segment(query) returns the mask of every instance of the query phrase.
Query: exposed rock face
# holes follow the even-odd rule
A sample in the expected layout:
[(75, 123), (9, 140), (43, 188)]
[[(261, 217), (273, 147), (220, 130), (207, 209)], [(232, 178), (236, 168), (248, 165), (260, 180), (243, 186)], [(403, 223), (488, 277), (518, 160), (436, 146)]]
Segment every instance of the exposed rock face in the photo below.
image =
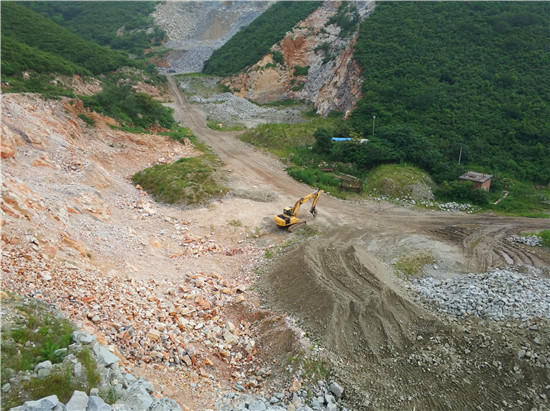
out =
[[(289, 98), (312, 101), (315, 105), (318, 113), (325, 115), (334, 110), (346, 112), (354, 108), (361, 95), (360, 67), (352, 58), (358, 33), (356, 32), (348, 37), (340, 37), (341, 28), (334, 24), (328, 24), (330, 18), (337, 13), (340, 2), (325, 2), (322, 6), (301, 22), (281, 41), (272, 47), (272, 52), (281, 52), (284, 60), (282, 64), (277, 64), (273, 59), (273, 55), (269, 54), (245, 72), (229, 78), (224, 81), (237, 95), (262, 103), (272, 102)], [(358, 2), (354, 4), (361, 19), (365, 19), (374, 8), (374, 2)]]
[[(1, 153), (2, 161), (1, 213), (5, 220), (1, 238), (6, 243), (20, 242), (28, 228), (28, 224), (32, 224), (34, 236), (46, 255), (88, 260), (97, 245), (90, 235), (89, 221), (94, 221), (101, 225), (112, 224), (112, 216), (116, 209), (110, 197), (114, 194), (115, 198), (136, 190), (126, 179), (134, 173), (152, 163), (172, 161), (193, 154), (193, 147), (183, 145), (165, 136), (137, 134), (111, 129), (109, 125), (117, 125), (115, 120), (87, 110), (79, 99), (44, 100), (36, 95), (8, 94), (3, 95), (1, 131), (2, 135)], [(97, 127), (88, 127), (77, 115), (82, 113), (94, 120)]]

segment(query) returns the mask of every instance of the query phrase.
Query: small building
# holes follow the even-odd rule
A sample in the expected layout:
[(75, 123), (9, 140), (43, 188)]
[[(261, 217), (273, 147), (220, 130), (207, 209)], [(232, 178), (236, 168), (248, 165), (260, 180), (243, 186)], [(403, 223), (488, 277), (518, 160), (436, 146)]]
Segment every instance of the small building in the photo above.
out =
[(474, 182), (473, 190), (478, 189), (482, 189), (489, 192), (492, 177), (492, 175), (470, 171), (469, 171), (459, 177), (459, 181), (470, 181)]

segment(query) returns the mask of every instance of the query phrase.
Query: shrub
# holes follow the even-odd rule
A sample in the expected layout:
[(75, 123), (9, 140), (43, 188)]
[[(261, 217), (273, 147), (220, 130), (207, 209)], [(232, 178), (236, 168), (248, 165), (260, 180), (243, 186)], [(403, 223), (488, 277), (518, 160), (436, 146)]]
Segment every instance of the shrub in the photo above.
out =
[(315, 142), (314, 148), (317, 152), (321, 154), (326, 154), (330, 153), (331, 144), (331, 140), (333, 136), (332, 132), (325, 128), (319, 128), (314, 132)]
[(91, 126), (95, 126), (95, 120), (89, 117), (84, 114), (79, 114), (78, 117), (84, 121), (87, 125)]
[(477, 189), (473, 190), (474, 183), (470, 181), (456, 181), (448, 182), (444, 181), (434, 192), (436, 199), (445, 201), (470, 202), (479, 205), (483, 205), (488, 203), (488, 192), (481, 189)]
[(280, 51), (274, 50), (271, 52), (273, 60), (276, 64), (284, 65), (284, 58), (283, 54)]
[(294, 70), (293, 75), (296, 76), (300, 76), (307, 75), (309, 71), (309, 66), (301, 67), (303, 66), (296, 65), (294, 66), (293, 67)]
[(160, 164), (143, 170), (133, 175), (132, 180), (135, 184), (139, 184), (148, 192), (154, 196), (157, 201), (173, 204), (184, 205), (195, 205), (204, 204), (214, 198), (218, 198), (226, 194), (228, 190), (220, 183), (211, 160), (207, 154), (199, 157), (183, 158), (171, 164)]

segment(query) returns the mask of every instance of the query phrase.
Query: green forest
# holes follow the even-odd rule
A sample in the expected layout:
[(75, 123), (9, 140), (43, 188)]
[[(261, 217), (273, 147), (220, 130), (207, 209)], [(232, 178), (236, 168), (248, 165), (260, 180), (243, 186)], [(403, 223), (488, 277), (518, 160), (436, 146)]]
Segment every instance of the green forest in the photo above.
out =
[(19, 3), (39, 13), (83, 38), (114, 49), (122, 50), (140, 57), (144, 56), (144, 50), (156, 46), (160, 46), (166, 38), (166, 34), (160, 27), (156, 26), (150, 14), (154, 12), (157, 2), (149, 1), (62, 1), (34, 1)]
[[(99, 74), (114, 70), (123, 66), (132, 66), (136, 63), (128, 59), (124, 53), (103, 47), (91, 41), (86, 40), (33, 11), (19, 4), (12, 2), (2, 2), (1, 28), (2, 34), (2, 75), (11, 75), (23, 69), (35, 71), (39, 73), (51, 72), (54, 67), (58, 68), (60, 73), (69, 74), (90, 72), (94, 74)], [(7, 38), (8, 49), (4, 49), (4, 42)], [(35, 53), (37, 58), (32, 58)], [(78, 71), (76, 66), (81, 67)]]
[[(549, 184), (550, 177), (550, 3), (542, 2), (380, 2), (370, 17), (362, 23), (354, 58), (361, 64), (363, 77), (363, 97), (348, 122), (350, 129), (370, 139), (368, 146), (358, 146), (332, 153), (352, 160), (360, 167), (369, 168), (381, 163), (407, 162), (418, 166), (431, 173), (437, 182), (453, 180), (464, 171), (465, 165), (469, 168), (537, 183)], [(461, 166), (457, 162), (461, 154)]]
[(249, 25), (244, 27), (240, 31), (221, 47), (215, 51), (205, 63), (203, 72), (207, 74), (226, 76), (234, 74), (256, 63), (267, 54), (272, 46), (284, 38), (287, 31), (291, 30), (293, 26), (313, 12), (322, 3), (310, 1), (280, 1), (270, 7)]

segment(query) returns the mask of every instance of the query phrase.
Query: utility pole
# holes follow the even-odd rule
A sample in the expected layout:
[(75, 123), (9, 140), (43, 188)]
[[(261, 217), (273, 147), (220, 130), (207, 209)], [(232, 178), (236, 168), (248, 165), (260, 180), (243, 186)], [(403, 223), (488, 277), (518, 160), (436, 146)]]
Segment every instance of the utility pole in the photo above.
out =
[(376, 116), (374, 114), (373, 117), (373, 121), (372, 132), (372, 136), (374, 136), (375, 126), (375, 120)]
[(458, 163), (460, 166), (462, 151), (462, 146), (461, 146), (459, 156)]

